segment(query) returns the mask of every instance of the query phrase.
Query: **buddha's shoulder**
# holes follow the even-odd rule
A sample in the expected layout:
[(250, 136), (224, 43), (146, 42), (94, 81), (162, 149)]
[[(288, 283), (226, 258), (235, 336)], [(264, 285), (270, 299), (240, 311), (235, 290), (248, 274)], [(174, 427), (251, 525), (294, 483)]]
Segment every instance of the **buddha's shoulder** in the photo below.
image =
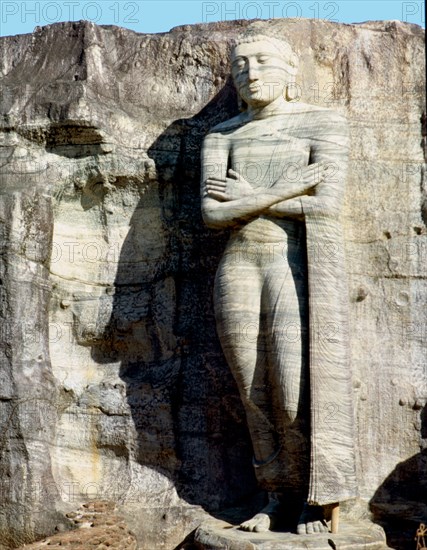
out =
[(341, 113), (333, 109), (317, 105), (310, 104), (304, 103), (296, 103), (291, 112), (291, 114), (295, 114), (306, 115), (312, 119), (323, 120), (333, 120), (338, 121), (340, 120), (344, 122), (346, 121), (346, 117)]
[(244, 125), (246, 121), (244, 116), (240, 114), (232, 118), (224, 121), (216, 125), (209, 130), (209, 135), (217, 135), (218, 137), (222, 134), (226, 134), (230, 132), (234, 131), (238, 129)]
[(340, 139), (347, 139), (349, 132), (349, 126), (345, 115), (333, 109), (315, 105), (307, 104), (301, 104), (294, 112), (293, 122), (290, 124), (293, 128), (293, 132), (301, 138), (329, 139), (333, 136), (339, 136)]
[(347, 123), (344, 115), (335, 110), (321, 106), (298, 102), (293, 104), (291, 108), (281, 112), (277, 112), (270, 116), (263, 119), (257, 119), (253, 120), (249, 119), (246, 113), (242, 113), (232, 118), (222, 122), (216, 125), (209, 130), (207, 137), (211, 139), (226, 139), (234, 134), (239, 135), (254, 124), (258, 127), (278, 124), (290, 128), (295, 126), (308, 127), (328, 127), (332, 125), (336, 127), (337, 125), (346, 126)]

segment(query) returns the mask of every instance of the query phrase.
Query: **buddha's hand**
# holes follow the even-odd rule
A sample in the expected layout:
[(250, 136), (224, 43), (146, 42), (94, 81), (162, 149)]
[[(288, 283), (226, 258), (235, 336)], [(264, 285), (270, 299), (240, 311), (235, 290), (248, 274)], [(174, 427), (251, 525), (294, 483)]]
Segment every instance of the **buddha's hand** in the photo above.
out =
[(294, 165), (285, 171), (279, 179), (275, 182), (271, 188), (275, 193), (287, 196), (290, 191), (295, 192), (296, 195), (305, 195), (325, 179), (326, 173), (328, 166), (326, 163), (314, 163), (304, 167), (299, 167)]
[(210, 197), (219, 201), (230, 201), (239, 199), (254, 193), (254, 189), (250, 183), (245, 180), (242, 176), (232, 169), (229, 168), (228, 175), (225, 179), (209, 178), (206, 180), (205, 187), (205, 195)]

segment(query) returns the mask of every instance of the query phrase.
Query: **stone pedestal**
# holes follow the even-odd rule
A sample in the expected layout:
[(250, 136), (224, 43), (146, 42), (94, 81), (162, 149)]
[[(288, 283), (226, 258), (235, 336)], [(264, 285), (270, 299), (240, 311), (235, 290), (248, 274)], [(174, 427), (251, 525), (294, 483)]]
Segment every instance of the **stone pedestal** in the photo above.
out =
[(224, 521), (212, 519), (204, 523), (196, 530), (195, 541), (199, 550), (311, 550), (383, 550), (388, 549), (384, 532), (380, 526), (366, 521), (353, 522), (347, 521), (341, 523), (339, 534), (326, 533), (303, 536), (288, 532), (282, 532), (252, 533), (244, 532)]

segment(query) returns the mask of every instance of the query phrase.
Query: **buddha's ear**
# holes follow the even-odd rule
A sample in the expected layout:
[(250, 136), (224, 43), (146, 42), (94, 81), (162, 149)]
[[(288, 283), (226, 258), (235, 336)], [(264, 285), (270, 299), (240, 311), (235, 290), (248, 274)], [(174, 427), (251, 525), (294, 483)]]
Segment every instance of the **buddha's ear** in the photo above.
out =
[(293, 52), (292, 52), (288, 61), (290, 70), (289, 72), (293, 75), (294, 75), (297, 73), (299, 64), (299, 59), (297, 54)]

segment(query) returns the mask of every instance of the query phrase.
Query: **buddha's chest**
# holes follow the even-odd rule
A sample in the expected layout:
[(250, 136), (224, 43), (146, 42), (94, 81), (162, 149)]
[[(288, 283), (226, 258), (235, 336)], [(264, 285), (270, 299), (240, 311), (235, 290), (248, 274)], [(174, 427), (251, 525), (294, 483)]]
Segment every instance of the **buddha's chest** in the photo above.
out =
[(253, 185), (267, 187), (271, 185), (286, 171), (295, 169), (296, 165), (305, 166), (309, 163), (310, 149), (308, 140), (292, 136), (282, 129), (278, 129), (264, 125), (236, 134), (231, 141), (230, 156), (231, 167)]

